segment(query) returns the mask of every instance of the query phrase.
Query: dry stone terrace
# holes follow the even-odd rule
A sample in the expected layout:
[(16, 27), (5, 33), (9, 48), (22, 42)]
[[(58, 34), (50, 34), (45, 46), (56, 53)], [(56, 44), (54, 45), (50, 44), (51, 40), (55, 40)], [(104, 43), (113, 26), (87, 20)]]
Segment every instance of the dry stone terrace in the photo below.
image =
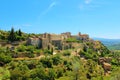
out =
[(64, 32), (66, 33), (57, 34), (53, 34), (45, 33), (38, 37), (29, 37), (26, 43), (28, 44), (26, 45), (33, 45), (38, 47), (39, 48), (46, 49), (44, 48), (51, 49), (63, 50), (68, 49), (74, 47), (76, 46), (73, 46), (73, 42), (68, 42), (65, 40), (69, 39), (73, 39), (79, 41), (86, 41), (90, 40), (89, 35), (85, 34), (81, 34), (79, 31), (78, 35), (71, 35), (71, 33), (69, 32)]

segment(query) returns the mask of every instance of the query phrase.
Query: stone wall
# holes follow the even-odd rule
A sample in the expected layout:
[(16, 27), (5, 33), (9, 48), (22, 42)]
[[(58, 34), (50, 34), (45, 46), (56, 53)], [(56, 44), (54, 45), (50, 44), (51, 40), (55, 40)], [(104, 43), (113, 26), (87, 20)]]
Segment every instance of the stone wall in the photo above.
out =
[(59, 49), (57, 50), (62, 50), (62, 44), (61, 40), (52, 40), (52, 45), (57, 48)]
[(85, 34), (83, 34), (80, 36), (82, 39), (83, 40), (88, 40), (89, 39), (89, 35)]
[(78, 40), (85, 40), (89, 39), (89, 36), (87, 34), (83, 34), (83, 36), (79, 31), (78, 35), (71, 35), (71, 33), (70, 32), (66, 32), (66, 33), (57, 34), (53, 34), (45, 33), (40, 36), (40, 38), (33, 37), (35, 38), (30, 38), (27, 40), (27, 44), (30, 45), (38, 46), (39, 48), (43, 48), (44, 49), (50, 47), (50, 48), (54, 48), (55, 50), (55, 46), (56, 47), (61, 50), (64, 49), (68, 49), (76, 46), (75, 44), (75, 46), (71, 43), (66, 43), (65, 40), (69, 38), (74, 38)]
[(55, 35), (50, 35), (50, 39), (51, 41), (54, 40), (54, 41), (57, 40), (62, 40), (62, 36), (61, 35), (57, 35), (53, 34)]
[(27, 43), (27, 45), (31, 45), (35, 46), (39, 48), (42, 48), (42, 39), (40, 38), (28, 38)]
[(43, 38), (42, 41), (42, 48), (45, 49), (46, 48), (47, 49), (49, 45), (49, 40), (47, 38)]

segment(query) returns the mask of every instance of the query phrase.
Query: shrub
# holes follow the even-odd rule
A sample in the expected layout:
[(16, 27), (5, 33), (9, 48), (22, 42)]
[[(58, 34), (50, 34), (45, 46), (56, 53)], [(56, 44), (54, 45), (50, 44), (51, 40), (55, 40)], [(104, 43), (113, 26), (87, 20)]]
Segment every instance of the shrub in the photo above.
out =
[(69, 38), (65, 41), (68, 42), (81, 42), (81, 41), (74, 38)]
[(68, 51), (64, 51), (63, 54), (63, 56), (70, 56), (72, 54)]
[(52, 52), (50, 50), (46, 49), (45, 48), (43, 52), (45, 53), (43, 54), (52, 54)]
[(43, 68), (37, 68), (33, 70), (32, 69), (30, 77), (33, 78), (34, 78), (38, 77), (39, 79), (40, 80), (48, 80), (48, 77), (46, 73), (45, 74), (45, 69)]
[(23, 45), (20, 45), (17, 49), (18, 52), (24, 52), (26, 49), (27, 48)]
[(34, 53), (30, 52), (27, 52), (25, 53), (27, 57), (32, 58), (34, 57)]
[(47, 58), (43, 58), (39, 61), (42, 63), (45, 68), (52, 68), (52, 59), (45, 57)]
[(62, 59), (61, 60), (60, 56), (56, 55), (51, 59), (53, 60), (53, 64), (56, 65), (60, 64)]
[(27, 46), (26, 49), (26, 51), (33, 52), (35, 49), (35, 47), (33, 46)]
[(3, 54), (5, 53), (0, 53), (0, 62), (7, 63), (9, 63), (12, 59), (12, 57), (8, 55)]

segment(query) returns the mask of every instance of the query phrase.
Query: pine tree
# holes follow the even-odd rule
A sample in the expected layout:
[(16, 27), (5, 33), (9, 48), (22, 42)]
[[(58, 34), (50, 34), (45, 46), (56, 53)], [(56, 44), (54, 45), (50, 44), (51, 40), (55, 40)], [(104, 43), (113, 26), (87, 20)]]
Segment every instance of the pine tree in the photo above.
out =
[(14, 33), (14, 28), (12, 27), (9, 35), (8, 38), (9, 41), (14, 42), (16, 40), (15, 31)]
[(18, 35), (21, 36), (22, 36), (22, 33), (20, 28), (18, 31)]

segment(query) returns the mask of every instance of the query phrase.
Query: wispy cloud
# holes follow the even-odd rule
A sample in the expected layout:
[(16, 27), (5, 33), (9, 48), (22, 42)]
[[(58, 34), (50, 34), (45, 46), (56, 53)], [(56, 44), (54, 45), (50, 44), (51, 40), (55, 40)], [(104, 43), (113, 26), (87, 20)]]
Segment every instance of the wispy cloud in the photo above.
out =
[(31, 27), (33, 25), (29, 24), (23, 24), (20, 26), (27, 27)]
[(40, 14), (43, 15), (44, 15), (48, 13), (51, 9), (57, 5), (57, 1), (56, 3), (55, 1), (51, 3), (48, 7), (49, 8), (47, 8)]
[(87, 5), (91, 5), (92, 0), (83, 0), (83, 2), (79, 5), (79, 9), (82, 10), (86, 8), (87, 7), (89, 6)]
[(92, 1), (93, 0), (85, 0), (85, 4), (90, 4)]
[(49, 9), (55, 6), (56, 4), (56, 2), (52, 2), (49, 6), (48, 9)]
[(95, 0), (83, 0), (83, 3), (79, 4), (79, 9), (82, 10), (90, 10), (101, 7), (102, 5), (103, 4), (99, 4), (99, 2)]

